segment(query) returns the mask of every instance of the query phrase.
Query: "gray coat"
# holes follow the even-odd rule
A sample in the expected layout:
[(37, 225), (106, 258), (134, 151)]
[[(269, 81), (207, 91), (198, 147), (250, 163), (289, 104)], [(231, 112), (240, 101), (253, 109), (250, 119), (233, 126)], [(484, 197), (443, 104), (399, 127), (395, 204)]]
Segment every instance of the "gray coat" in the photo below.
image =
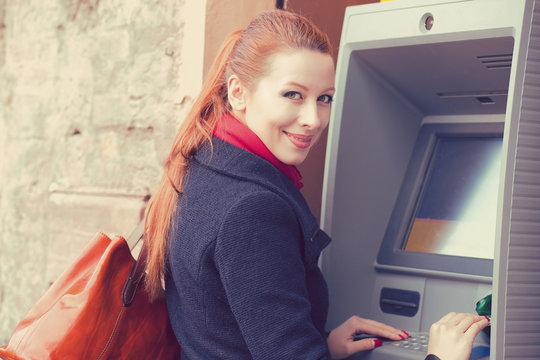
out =
[(182, 348), (182, 359), (329, 359), (324, 330), (328, 308), (328, 290), (317, 263), (321, 251), (330, 241), (329, 237), (319, 228), (302, 195), (287, 177), (264, 159), (219, 139), (213, 138), (213, 153), (207, 143), (199, 150), (190, 166), (171, 231), (166, 296), (172, 326)]

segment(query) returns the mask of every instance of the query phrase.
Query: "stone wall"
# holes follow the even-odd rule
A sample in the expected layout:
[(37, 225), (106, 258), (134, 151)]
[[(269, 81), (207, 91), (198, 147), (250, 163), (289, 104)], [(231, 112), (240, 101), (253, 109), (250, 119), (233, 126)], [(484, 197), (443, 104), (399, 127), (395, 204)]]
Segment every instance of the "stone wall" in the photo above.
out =
[(161, 174), (162, 164), (181, 119), (201, 86), (203, 61), (205, 1), (199, 0), (0, 0), (0, 345), (5, 344), (15, 325), (28, 309), (97, 231), (127, 235), (140, 219), (147, 201)]

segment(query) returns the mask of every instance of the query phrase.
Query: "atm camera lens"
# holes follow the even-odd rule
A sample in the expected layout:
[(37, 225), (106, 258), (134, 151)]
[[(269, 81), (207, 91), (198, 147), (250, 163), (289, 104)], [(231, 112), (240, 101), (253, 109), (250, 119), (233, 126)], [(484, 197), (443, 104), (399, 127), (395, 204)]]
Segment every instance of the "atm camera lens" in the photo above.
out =
[(433, 26), (434, 20), (434, 18), (432, 14), (428, 12), (423, 15), (420, 19), (419, 24), (419, 30), (424, 33), (431, 30)]
[(433, 26), (433, 24), (434, 20), (432, 15), (428, 15), (425, 19), (424, 25), (426, 30), (430, 31)]

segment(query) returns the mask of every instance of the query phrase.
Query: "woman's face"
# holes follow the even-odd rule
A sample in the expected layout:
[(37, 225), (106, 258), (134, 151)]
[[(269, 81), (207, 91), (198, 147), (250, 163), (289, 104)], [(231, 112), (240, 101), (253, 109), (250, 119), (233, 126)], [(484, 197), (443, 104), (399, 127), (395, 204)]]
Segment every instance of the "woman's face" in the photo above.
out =
[(242, 114), (237, 115), (263, 142), (268, 148), (281, 162), (291, 165), (297, 165), (303, 162), (309, 151), (329, 122), (331, 104), (334, 93), (334, 78), (335, 74), (333, 60), (330, 55), (311, 50), (302, 49), (281, 52), (271, 57), (267, 74), (257, 80), (252, 89), (245, 92), (245, 108)]

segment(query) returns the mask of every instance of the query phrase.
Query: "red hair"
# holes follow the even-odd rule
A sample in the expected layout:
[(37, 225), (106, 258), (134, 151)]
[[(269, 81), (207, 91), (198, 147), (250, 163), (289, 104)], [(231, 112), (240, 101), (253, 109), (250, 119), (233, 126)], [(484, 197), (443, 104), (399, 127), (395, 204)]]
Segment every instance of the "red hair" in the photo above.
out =
[(164, 173), (154, 195), (151, 200), (145, 220), (145, 232), (147, 236), (147, 257), (145, 286), (151, 300), (155, 300), (163, 295), (163, 285), (169, 231), (177, 211), (178, 196), (182, 194), (184, 177), (188, 170), (192, 157), (200, 146), (206, 141), (211, 143), (212, 131), (221, 114), (230, 112), (227, 96), (227, 81), (230, 75), (235, 74), (248, 88), (252, 88), (258, 79), (266, 74), (270, 55), (290, 49), (308, 49), (331, 55), (332, 50), (327, 35), (320, 30), (311, 22), (302, 16), (281, 10), (265, 12), (254, 18), (246, 29), (232, 32), (225, 40), (209, 72), (199, 95), (178, 131), (171, 151), (164, 165)]

